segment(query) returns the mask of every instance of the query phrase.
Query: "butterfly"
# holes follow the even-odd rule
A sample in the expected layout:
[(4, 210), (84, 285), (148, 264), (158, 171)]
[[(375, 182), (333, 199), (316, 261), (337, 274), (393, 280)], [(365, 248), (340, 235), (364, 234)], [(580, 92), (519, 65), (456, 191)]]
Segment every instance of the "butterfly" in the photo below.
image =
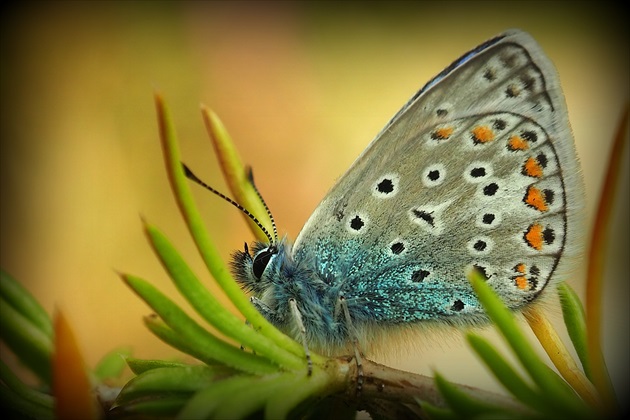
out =
[(565, 271), (571, 256), (579, 255), (578, 227), (583, 200), (583, 186), (566, 107), (557, 72), (536, 41), (524, 31), (510, 30), (489, 40), (463, 55), (421, 88), (388, 123), (325, 196), (293, 242), (268, 234), (268, 242), (256, 242), (233, 254), (232, 271), (239, 284), (252, 294), (252, 304), (272, 323), (310, 348), (331, 355), (342, 354), (355, 345), (365, 351), (383, 346), (392, 334), (410, 334), (427, 324), (475, 325), (486, 320), (482, 308), (466, 277), (471, 268), (477, 269), (508, 307), (516, 311), (535, 301)]

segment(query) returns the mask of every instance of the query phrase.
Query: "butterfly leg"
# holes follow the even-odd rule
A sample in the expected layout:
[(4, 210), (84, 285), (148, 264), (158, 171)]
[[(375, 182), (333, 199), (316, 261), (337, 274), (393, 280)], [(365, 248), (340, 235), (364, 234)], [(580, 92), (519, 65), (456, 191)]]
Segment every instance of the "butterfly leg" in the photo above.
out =
[(250, 297), (250, 301), (256, 308), (268, 321), (273, 322), (277, 317), (275, 311), (262, 301), (255, 296)]
[(359, 350), (358, 336), (351, 319), (347, 303), (345, 297), (341, 296), (339, 298), (339, 303), (343, 310), (347, 328), (352, 341), (354, 350), (357, 367), (357, 382), (356, 389), (357, 397), (361, 392), (364, 379), (362, 360), (360, 349)]
[(303, 323), (301, 314), (297, 306), (296, 300), (290, 297), (289, 303), (292, 315), (295, 322), (300, 332), (301, 336), (308, 367), (308, 376), (311, 376), (312, 372), (312, 362), (309, 348), (308, 347), (306, 337), (306, 329)]

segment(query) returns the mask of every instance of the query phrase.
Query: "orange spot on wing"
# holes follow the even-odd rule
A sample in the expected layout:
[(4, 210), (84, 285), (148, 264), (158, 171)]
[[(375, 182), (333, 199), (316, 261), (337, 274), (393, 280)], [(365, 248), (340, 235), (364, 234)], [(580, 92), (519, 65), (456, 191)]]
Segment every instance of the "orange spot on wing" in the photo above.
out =
[(515, 268), (516, 271), (520, 273), (524, 274), (526, 270), (526, 268), (525, 264), (521, 263), (519, 263)]
[(535, 224), (530, 225), (525, 233), (524, 237), (528, 245), (533, 248), (539, 251), (542, 249), (544, 237), (543, 239), (543, 226), (537, 223), (533, 223)]
[(519, 276), (514, 279), (517, 287), (522, 290), (526, 289), (528, 285), (528, 282), (525, 276)]
[(529, 157), (526, 161), (523, 167), (523, 173), (528, 176), (532, 177), (539, 178), (543, 176), (543, 168), (535, 158)]
[(541, 190), (532, 185), (530, 185), (527, 189), (525, 196), (523, 201), (528, 205), (542, 212), (548, 211), (548, 207), (543, 194)]
[(432, 132), (431, 137), (436, 140), (444, 140), (448, 139), (452, 135), (454, 130), (453, 127), (441, 127), (443, 128), (439, 128)]
[(508, 148), (511, 150), (519, 150), (521, 151), (526, 150), (530, 147), (529, 146), (528, 142), (520, 136), (514, 135), (508, 141)]
[(494, 140), (494, 132), (487, 126), (476, 126), (472, 131), (472, 136), (474, 141), (480, 143), (486, 143)]

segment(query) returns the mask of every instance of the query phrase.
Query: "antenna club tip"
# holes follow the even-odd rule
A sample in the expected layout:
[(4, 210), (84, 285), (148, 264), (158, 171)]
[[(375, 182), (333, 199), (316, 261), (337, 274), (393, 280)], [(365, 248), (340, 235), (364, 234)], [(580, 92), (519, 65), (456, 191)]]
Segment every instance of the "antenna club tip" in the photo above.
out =
[(186, 164), (182, 162), (180, 162), (182, 166), (185, 176), (190, 179), (194, 180), (198, 179)]
[(254, 180), (253, 169), (250, 165), (246, 166), (245, 170), (247, 178), (250, 182), (252, 184), (254, 184)]

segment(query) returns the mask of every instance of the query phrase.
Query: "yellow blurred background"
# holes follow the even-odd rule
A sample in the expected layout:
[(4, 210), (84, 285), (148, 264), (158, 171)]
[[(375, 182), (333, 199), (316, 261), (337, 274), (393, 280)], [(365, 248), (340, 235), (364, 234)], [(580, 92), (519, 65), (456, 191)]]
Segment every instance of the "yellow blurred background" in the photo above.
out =
[[(132, 345), (136, 357), (174, 357), (177, 353), (148, 333), (141, 321), (151, 310), (122, 283), (115, 271), (131, 272), (149, 280), (178, 301), (182, 302), (142, 235), (140, 215), (162, 228), (206, 283), (211, 283), (184, 226), (171, 195), (163, 167), (152, 95), (155, 90), (162, 92), (173, 112), (185, 161), (208, 183), (226, 192), (200, 116), (200, 102), (217, 112), (239, 147), (244, 161), (254, 166), (257, 184), (271, 207), (281, 232), (293, 238), (326, 192), (388, 120), (418, 88), (464, 52), (508, 28), (517, 27), (532, 33), (555, 63), (562, 79), (585, 180), (590, 228), (613, 136), (628, 98), (628, 32), (625, 12), (602, 6), (604, 2), (471, 2), (298, 3), (199, 2), (23, 3), (2, 13), (1, 106), (1, 266), (30, 290), (50, 313), (61, 307), (72, 322), (89, 365), (93, 366), (105, 353), (121, 345)], [(605, 354), (618, 392), (627, 394), (629, 339), (628, 217), (628, 153), (625, 149), (623, 177), (610, 245), (605, 298)], [(494, 388), (493, 381), (464, 345), (460, 334), (452, 332), (440, 343), (421, 344), (408, 358), (387, 361), (398, 367), (429, 374), (434, 367), (453, 381)], [(239, 213), (210, 194), (194, 190), (208, 227), (225, 258), (252, 238)], [(583, 278), (578, 275), (569, 282), (583, 295)]]

